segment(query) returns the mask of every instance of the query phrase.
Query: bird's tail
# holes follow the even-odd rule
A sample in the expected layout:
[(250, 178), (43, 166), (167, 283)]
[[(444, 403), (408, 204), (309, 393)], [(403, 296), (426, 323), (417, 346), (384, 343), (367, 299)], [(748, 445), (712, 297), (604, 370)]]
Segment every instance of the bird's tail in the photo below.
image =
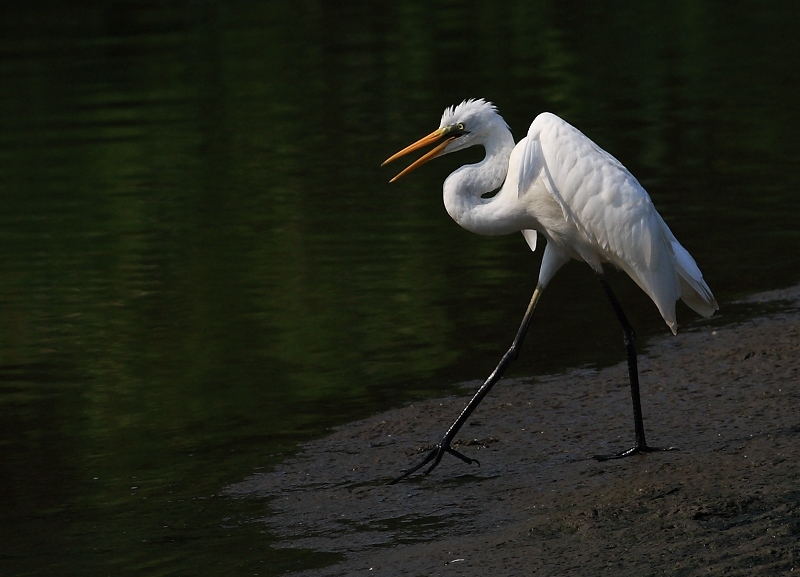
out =
[(661, 217), (656, 215), (660, 221), (663, 241), (671, 255), (671, 260), (674, 272), (677, 277), (677, 283), (673, 284), (671, 289), (663, 288), (672, 296), (668, 299), (665, 293), (658, 298), (653, 297), (664, 319), (674, 334), (677, 334), (677, 327), (674, 303), (680, 297), (689, 307), (704, 317), (710, 317), (719, 307), (710, 289), (704, 280), (701, 272), (692, 256), (677, 240)]
[(680, 282), (681, 299), (691, 308), (699, 314), (705, 317), (710, 317), (719, 307), (710, 289), (704, 280), (697, 264), (685, 248), (673, 237), (671, 243), (676, 262), (676, 267)]

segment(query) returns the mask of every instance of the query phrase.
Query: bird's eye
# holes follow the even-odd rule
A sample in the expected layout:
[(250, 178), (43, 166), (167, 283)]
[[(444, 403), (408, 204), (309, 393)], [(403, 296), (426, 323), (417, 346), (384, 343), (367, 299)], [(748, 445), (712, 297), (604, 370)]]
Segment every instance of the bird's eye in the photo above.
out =
[(465, 130), (465, 124), (463, 123), (458, 123), (456, 126), (457, 129), (462, 131)]

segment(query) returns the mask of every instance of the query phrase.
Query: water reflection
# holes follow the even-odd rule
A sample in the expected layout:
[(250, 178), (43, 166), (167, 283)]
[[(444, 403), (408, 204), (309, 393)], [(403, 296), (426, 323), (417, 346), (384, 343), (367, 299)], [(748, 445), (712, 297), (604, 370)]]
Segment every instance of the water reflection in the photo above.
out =
[[(428, 166), (411, 181), (392, 186), (378, 164), (390, 153), (434, 128), (444, 107), (471, 95), (493, 99), (519, 138), (540, 109), (560, 113), (621, 159), (638, 175), (678, 237), (697, 259), (724, 310), (734, 296), (796, 282), (800, 261), (796, 159), (798, 133), (796, 17), (790, 3), (773, 3), (754, 14), (730, 5), (634, 3), (624, 13), (566, 3), (510, 1), (483, 5), (407, 1), (358, 5), (309, 1), (240, 6), (217, 2), (150, 6), (79, 3), (39, 10), (19, 3), (0, 17), (0, 325), (0, 511), (0, 573), (89, 574), (133, 572), (230, 574), (230, 567), (276, 574), (315, 560), (310, 554), (272, 551), (260, 525), (247, 522), (268, 512), (268, 504), (214, 498), (223, 485), (277, 462), (299, 442), (334, 424), (486, 375), (513, 333), (535, 282), (539, 256), (530, 254), (521, 238), (479, 238), (457, 228), (440, 206), (443, 176), (473, 153)], [(558, 275), (545, 295), (517, 374), (532, 374), (577, 364), (613, 362), (623, 358), (613, 321), (588, 269), (573, 264)], [(611, 278), (642, 335), (667, 332), (652, 304), (623, 277)], [(684, 308), (678, 318), (684, 328), (695, 322)]]

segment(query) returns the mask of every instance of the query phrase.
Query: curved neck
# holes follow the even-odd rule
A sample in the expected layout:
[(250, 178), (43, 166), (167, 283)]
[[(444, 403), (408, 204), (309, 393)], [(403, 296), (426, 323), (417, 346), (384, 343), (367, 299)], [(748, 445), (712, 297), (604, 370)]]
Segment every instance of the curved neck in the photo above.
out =
[(462, 227), (478, 234), (491, 235), (509, 234), (518, 230), (511, 221), (513, 217), (511, 206), (517, 195), (513, 194), (513, 200), (503, 189), (491, 198), (482, 198), (483, 194), (495, 190), (501, 186), (505, 180), (508, 170), (510, 156), (515, 144), (510, 131), (504, 126), (495, 125), (492, 131), (482, 143), (486, 152), (484, 159), (478, 163), (462, 166), (451, 174), (444, 182), (444, 204), (451, 217)]

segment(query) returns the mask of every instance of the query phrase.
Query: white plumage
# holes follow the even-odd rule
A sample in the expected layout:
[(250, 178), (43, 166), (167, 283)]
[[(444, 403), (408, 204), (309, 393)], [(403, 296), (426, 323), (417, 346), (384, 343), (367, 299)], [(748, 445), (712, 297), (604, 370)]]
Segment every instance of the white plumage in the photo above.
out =
[[(616, 159), (567, 122), (552, 113), (542, 113), (533, 121), (526, 136), (515, 147), (508, 127), (491, 104), (482, 100), (469, 100), (444, 112), (440, 129), (461, 122), (470, 133), (448, 144), (443, 154), (481, 143), (488, 153), (482, 162), (462, 167), (449, 176), (444, 185), (445, 205), (451, 217), (463, 227), (476, 233), (493, 235), (521, 231), (533, 250), (536, 246), (536, 233), (542, 234), (548, 240), (538, 284), (545, 287), (559, 267), (572, 258), (584, 261), (598, 273), (605, 262), (625, 271), (653, 300), (668, 326), (676, 333), (675, 303), (680, 297), (700, 315), (709, 316), (719, 307), (693, 258), (679, 243), (656, 210), (648, 194), (632, 174)], [(480, 196), (502, 185), (501, 190), (489, 200)]]
[[(387, 163), (429, 144), (438, 145), (399, 174), (394, 181), (434, 157), (481, 144), (487, 153), (482, 161), (456, 169), (444, 182), (444, 204), (451, 217), (461, 226), (477, 234), (498, 235), (521, 231), (530, 248), (535, 251), (538, 234), (547, 239), (535, 293), (508, 357), (515, 358), (538, 297), (558, 269), (571, 259), (584, 261), (596, 272), (625, 332), (637, 434), (636, 446), (623, 454), (650, 450), (645, 443), (638, 397), (638, 377), (632, 330), (601, 272), (604, 262), (624, 271), (650, 296), (673, 333), (677, 333), (675, 303), (679, 298), (702, 316), (711, 316), (719, 307), (692, 256), (676, 239), (637, 179), (616, 159), (575, 128), (554, 114), (542, 112), (532, 123), (525, 138), (515, 145), (511, 132), (493, 104), (480, 99), (470, 99), (444, 110), (439, 129), (389, 158)], [(437, 465), (445, 451), (470, 461), (450, 448), (450, 439), (505, 368), (504, 359), (445, 437), (436, 454), (425, 460), (437, 459), (428, 471)], [(499, 192), (487, 199), (482, 196), (499, 188)]]

